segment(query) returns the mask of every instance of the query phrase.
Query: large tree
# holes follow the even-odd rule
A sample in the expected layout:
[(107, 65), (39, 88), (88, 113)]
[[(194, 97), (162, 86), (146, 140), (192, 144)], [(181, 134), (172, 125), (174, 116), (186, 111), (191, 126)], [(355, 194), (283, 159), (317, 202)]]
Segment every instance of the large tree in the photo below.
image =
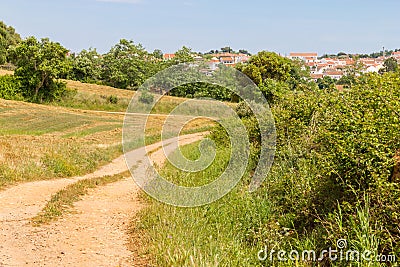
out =
[(398, 64), (396, 59), (392, 58), (389, 58), (385, 60), (384, 65), (384, 67), (385, 68), (381, 69), (381, 73), (386, 72), (397, 72), (399, 69)]
[(156, 61), (156, 57), (149, 53), (139, 44), (137, 45), (130, 41), (123, 39), (118, 43), (103, 57), (103, 71), (102, 76), (105, 81), (112, 86), (123, 89), (132, 88), (136, 88), (142, 84), (145, 80), (153, 74), (155, 70), (154, 67)]
[(307, 82), (307, 77), (308, 75), (306, 69), (302, 63), (297, 61), (293, 61), (287, 58), (282, 57), (272, 52), (262, 51), (257, 54), (252, 56), (248, 62), (237, 65), (237, 69), (247, 75), (260, 89), (268, 100), (272, 101), (282, 93), (288, 90), (296, 90), (302, 88), (302, 84)]
[(82, 50), (78, 55), (71, 57), (72, 64), (72, 68), (69, 74), (69, 78), (85, 82), (93, 82), (99, 80), (101, 76), (101, 66), (102, 62), (101, 55), (97, 53), (96, 49), (90, 49), (88, 50)]
[(187, 63), (192, 62), (194, 61), (192, 49), (185, 46), (182, 47), (182, 48), (175, 52), (175, 56), (171, 62), (173, 65), (181, 63)]
[(21, 83), (23, 95), (32, 101), (40, 102), (43, 101), (53, 100), (59, 97), (65, 92), (66, 88), (65, 84), (56, 80), (63, 74), (67, 73), (69, 66), (67, 56), (68, 50), (58, 43), (50, 41), (49, 39), (43, 39), (39, 41), (34, 37), (29, 37), (14, 48), (10, 50), (10, 54), (12, 61), (16, 66), (15, 75)]
[(7, 51), (9, 47), (18, 44), (21, 40), (20, 35), (16, 33), (14, 28), (10, 26), (7, 26), (4, 22), (0, 21), (0, 64), (3, 64), (7, 62)]

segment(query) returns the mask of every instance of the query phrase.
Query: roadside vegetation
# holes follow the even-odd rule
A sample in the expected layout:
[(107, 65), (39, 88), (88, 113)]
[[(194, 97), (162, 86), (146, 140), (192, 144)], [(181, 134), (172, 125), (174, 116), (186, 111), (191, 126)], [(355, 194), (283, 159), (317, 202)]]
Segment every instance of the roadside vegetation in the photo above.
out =
[[(400, 256), (400, 233), (399, 229), (400, 189), (398, 152), (400, 147), (400, 76), (398, 72), (389, 72), (384, 74), (369, 74), (355, 78), (355, 82), (351, 89), (340, 92), (336, 90), (321, 90), (316, 87), (307, 87), (300, 91), (267, 92), (273, 101), (272, 108), (275, 119), (278, 137), (276, 158), (273, 166), (261, 189), (252, 194), (248, 192), (248, 181), (255, 162), (249, 164), (249, 173), (237, 187), (220, 201), (199, 208), (183, 208), (171, 207), (146, 197), (149, 205), (142, 213), (141, 219), (134, 229), (141, 232), (147, 245), (144, 254), (150, 254), (155, 266), (312, 266), (312, 261), (279, 261), (276, 252), (270, 262), (268, 251), (265, 260), (258, 260), (258, 253), (266, 247), (270, 250), (299, 251), (315, 250), (318, 259), (323, 249), (336, 248), (338, 239), (346, 239), (348, 250), (371, 251), (373, 255)], [(219, 176), (230, 154), (223, 151), (230, 146), (223, 130), (216, 127), (210, 137), (216, 142), (221, 158), (204, 171), (188, 175), (167, 164), (162, 171), (166, 178), (178, 184), (194, 186), (208, 183)], [(258, 130), (250, 110), (241, 104), (237, 107), (247, 128), (254, 147), (259, 147)], [(386, 262), (363, 261), (357, 262), (331, 262), (325, 254), (319, 266), (386, 266)], [(200, 156), (197, 148), (193, 144), (182, 148), (183, 153), (194, 160)], [(251, 159), (257, 159), (257, 149), (253, 149)]]

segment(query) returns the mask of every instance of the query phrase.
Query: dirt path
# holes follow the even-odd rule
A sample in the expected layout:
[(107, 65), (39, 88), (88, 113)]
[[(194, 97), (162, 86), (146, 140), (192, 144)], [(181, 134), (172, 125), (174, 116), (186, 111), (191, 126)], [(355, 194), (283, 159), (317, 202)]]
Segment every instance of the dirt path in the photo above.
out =
[[(75, 204), (75, 213), (68, 214), (58, 221), (41, 227), (32, 227), (29, 223), (30, 218), (34, 217), (44, 206), (54, 193), (77, 180), (117, 174), (127, 170), (124, 156), (122, 156), (91, 174), (79, 177), (49, 181), (42, 181), (22, 184), (0, 192), (0, 266), (135, 266), (135, 260), (126, 245), (128, 241), (126, 233), (129, 221), (143, 205), (137, 198), (139, 190), (131, 178), (127, 178), (121, 181), (91, 190), (83, 199)], [(180, 137), (179, 143), (183, 145), (200, 140), (204, 134), (192, 134)], [(165, 158), (157, 152), (157, 157), (151, 159), (161, 166)], [(153, 151), (161, 147), (161, 142), (147, 147), (147, 151)], [(169, 146), (177, 139), (169, 139), (163, 143)], [(142, 153), (143, 149), (138, 149), (129, 153)]]

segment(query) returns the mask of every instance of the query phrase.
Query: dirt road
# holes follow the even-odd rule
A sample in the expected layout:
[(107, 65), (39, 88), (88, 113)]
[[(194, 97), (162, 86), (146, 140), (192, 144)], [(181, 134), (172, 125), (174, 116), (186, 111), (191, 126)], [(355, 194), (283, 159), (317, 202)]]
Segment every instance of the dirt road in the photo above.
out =
[[(127, 246), (128, 240), (127, 229), (130, 221), (143, 206), (138, 197), (139, 189), (130, 177), (111, 184), (93, 189), (80, 201), (75, 204), (74, 212), (67, 214), (57, 221), (40, 227), (35, 227), (30, 224), (30, 219), (39, 213), (53, 194), (78, 180), (117, 174), (127, 171), (125, 158), (121, 156), (95, 172), (81, 177), (48, 181), (41, 181), (21, 184), (0, 192), (0, 266), (141, 266)], [(160, 166), (165, 159), (162, 152), (161, 142), (147, 147), (147, 151), (154, 151), (159, 149), (151, 159)], [(201, 133), (181, 136), (178, 143), (182, 145), (200, 140), (205, 135)], [(170, 146), (176, 139), (164, 140), (164, 148)]]

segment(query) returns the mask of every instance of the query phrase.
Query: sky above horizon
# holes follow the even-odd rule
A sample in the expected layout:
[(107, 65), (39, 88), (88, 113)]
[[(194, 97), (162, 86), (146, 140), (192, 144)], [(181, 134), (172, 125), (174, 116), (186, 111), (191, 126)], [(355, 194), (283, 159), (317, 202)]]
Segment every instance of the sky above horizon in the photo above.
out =
[(93, 47), (103, 54), (122, 38), (128, 39), (141, 44), (148, 50), (160, 49), (165, 53), (171, 53), (185, 45), (196, 51), (205, 52), (230, 45), (234, 50), (245, 49), (253, 53), (263, 50), (273, 51), (282, 54), (293, 52), (318, 52), (319, 54), (344, 52), (351, 53), (368, 53), (381, 51), (383, 46), (388, 50), (400, 48), (400, 1), (396, 0), (373, 1), (369, 0), (285, 0), (275, 1), (265, 0), (241, 1), (213, 0), (82, 0), (0, 0), (0, 19), (8, 25), (13, 26), (22, 37), (33, 36), (40, 38), (47, 37), (60, 43), (72, 51), (76, 52)]

